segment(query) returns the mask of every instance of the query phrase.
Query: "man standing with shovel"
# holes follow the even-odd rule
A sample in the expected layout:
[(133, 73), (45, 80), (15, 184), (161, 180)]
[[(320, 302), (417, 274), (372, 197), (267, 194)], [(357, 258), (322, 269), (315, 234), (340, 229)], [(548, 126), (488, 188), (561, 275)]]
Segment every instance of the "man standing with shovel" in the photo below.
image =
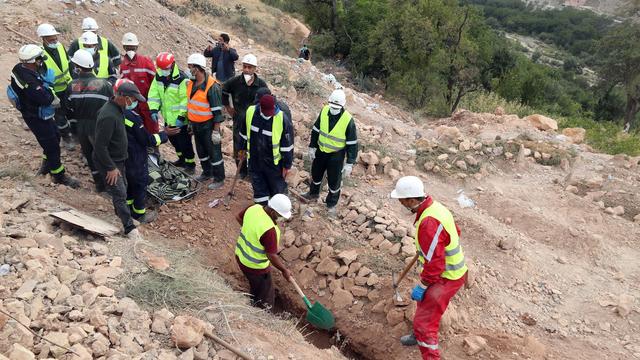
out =
[(398, 199), (403, 206), (416, 215), (415, 220), (416, 231), (415, 242), (419, 261), (423, 268), (420, 277), (420, 282), (412, 289), (411, 298), (418, 302), (413, 322), (413, 334), (403, 336), (400, 340), (402, 344), (407, 346), (418, 345), (423, 359), (434, 360), (439, 360), (438, 335), (440, 321), (451, 299), (464, 284), (467, 276), (467, 268), (464, 255), (459, 240), (460, 232), (451, 213), (440, 203), (425, 195), (423, 182), (417, 176), (406, 176), (399, 179), (390, 197)]
[(236, 219), (242, 227), (237, 242), (235, 252), (238, 265), (249, 282), (253, 305), (266, 309), (274, 308), (275, 296), (271, 274), (271, 264), (281, 271), (286, 281), (291, 281), (291, 274), (277, 254), (281, 231), (276, 222), (280, 216), (288, 220), (291, 216), (291, 202), (287, 196), (282, 194), (277, 194), (271, 198), (265, 206), (257, 204), (248, 207), (237, 215)]

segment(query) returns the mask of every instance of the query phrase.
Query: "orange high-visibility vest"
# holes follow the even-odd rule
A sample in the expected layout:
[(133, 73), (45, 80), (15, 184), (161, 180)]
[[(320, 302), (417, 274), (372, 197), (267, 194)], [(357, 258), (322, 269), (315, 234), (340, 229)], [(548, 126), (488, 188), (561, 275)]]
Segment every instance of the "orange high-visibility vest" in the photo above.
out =
[(220, 109), (212, 108), (207, 97), (208, 90), (217, 82), (212, 76), (208, 76), (207, 79), (204, 91), (199, 89), (192, 95), (192, 90), (195, 80), (190, 80), (187, 85), (187, 89), (188, 101), (187, 108), (188, 120), (192, 122), (205, 122), (213, 117), (213, 111)]

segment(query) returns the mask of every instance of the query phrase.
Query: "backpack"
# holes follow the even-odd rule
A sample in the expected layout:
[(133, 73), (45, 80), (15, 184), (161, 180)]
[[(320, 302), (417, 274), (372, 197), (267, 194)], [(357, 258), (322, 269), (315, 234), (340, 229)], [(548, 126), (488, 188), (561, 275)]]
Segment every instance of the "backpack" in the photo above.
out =
[(20, 103), (20, 100), (18, 95), (13, 88), (11, 84), (9, 84), (6, 91), (9, 102), (11, 103), (13, 107), (20, 111), (21, 111), (22, 107)]

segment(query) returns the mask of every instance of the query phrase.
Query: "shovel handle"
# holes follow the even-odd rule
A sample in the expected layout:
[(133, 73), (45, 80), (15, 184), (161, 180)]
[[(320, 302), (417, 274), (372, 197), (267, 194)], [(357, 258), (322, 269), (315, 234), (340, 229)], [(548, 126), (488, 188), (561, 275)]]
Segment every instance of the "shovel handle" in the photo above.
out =
[(402, 272), (399, 276), (397, 280), (394, 285), (394, 287), (397, 287), (401, 281), (406, 275), (416, 262), (419, 256), (419, 253), (416, 253), (412, 259), (405, 267)]
[(215, 335), (211, 332), (207, 331), (205, 331), (205, 335), (224, 347), (231, 351), (244, 360), (253, 360), (250, 356), (239, 349), (228, 343)]
[(299, 295), (299, 296), (303, 298), (303, 302), (304, 301), (306, 306), (309, 308), (312, 306), (310, 302), (297, 283), (293, 277), (291, 277), (291, 282), (293, 285), (296, 291)]

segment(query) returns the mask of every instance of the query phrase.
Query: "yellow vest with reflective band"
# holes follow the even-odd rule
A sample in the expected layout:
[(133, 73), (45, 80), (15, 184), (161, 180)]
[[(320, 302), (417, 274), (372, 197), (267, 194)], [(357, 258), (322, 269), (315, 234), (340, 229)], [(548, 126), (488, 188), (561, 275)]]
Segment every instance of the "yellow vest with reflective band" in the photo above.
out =
[(243, 219), (243, 223), (240, 235), (237, 240), (235, 253), (238, 257), (241, 263), (247, 267), (253, 269), (264, 269), (270, 266), (270, 262), (268, 258), (264, 247), (260, 242), (261, 236), (270, 229), (274, 228), (276, 232), (277, 243), (279, 246), (280, 236), (280, 229), (269, 216), (261, 205), (257, 204), (248, 208), (245, 213)]
[(55, 77), (53, 87), (55, 92), (61, 92), (66, 90), (67, 86), (72, 80), (69, 70), (69, 61), (64, 47), (60, 42), (55, 50), (57, 50), (61, 65), (59, 68), (55, 61), (51, 56), (47, 56), (44, 62), (48, 69), (53, 69)]
[(207, 76), (207, 82), (204, 91), (198, 88), (193, 96), (191, 95), (195, 80), (189, 80), (187, 86), (187, 94), (188, 98), (187, 109), (188, 120), (194, 122), (205, 122), (213, 117), (213, 112), (215, 109), (211, 108), (207, 95), (209, 90), (217, 81), (211, 76)]
[[(430, 261), (438, 241), (439, 236), (443, 230), (449, 234), (450, 240), (449, 245), (445, 247), (445, 259), (446, 267), (441, 277), (451, 280), (458, 280), (466, 273), (468, 269), (466, 265), (462, 248), (459, 242), (459, 238), (454, 219), (450, 211), (443, 205), (437, 201), (433, 201), (432, 205), (423, 211), (415, 225), (416, 226), (415, 245), (419, 255), (418, 261), (424, 266), (425, 262)], [(426, 256), (419, 243), (418, 238), (420, 224), (428, 217), (432, 217), (441, 223), (440, 224), (433, 239), (431, 239), (430, 247), (427, 251)]]
[[(100, 45), (101, 49), (97, 49), (99, 56), (99, 66), (97, 70), (94, 67), (94, 73), (97, 78), (101, 78), (105, 79), (109, 77), (109, 67), (108, 44), (108, 39), (99, 36)], [(78, 38), (79, 49), (85, 49), (83, 42)]]
[[(280, 111), (272, 117), (272, 128), (271, 132), (272, 144), (272, 152), (274, 161), (274, 165), (278, 165), (281, 159), (280, 144), (281, 139), (283, 131), (283, 124), (284, 120), (282, 111)], [(247, 146), (247, 159), (251, 158), (250, 157), (250, 141), (252, 125), (252, 120), (254, 116), (256, 108), (256, 105), (253, 105), (248, 108), (246, 112)], [(265, 130), (261, 131), (266, 134), (270, 133)]]
[(320, 119), (320, 124), (318, 144), (321, 151), (327, 153), (333, 153), (342, 150), (346, 144), (346, 131), (352, 117), (350, 113), (345, 110), (331, 131), (329, 131), (329, 111), (330, 107), (327, 105), (321, 110)]

